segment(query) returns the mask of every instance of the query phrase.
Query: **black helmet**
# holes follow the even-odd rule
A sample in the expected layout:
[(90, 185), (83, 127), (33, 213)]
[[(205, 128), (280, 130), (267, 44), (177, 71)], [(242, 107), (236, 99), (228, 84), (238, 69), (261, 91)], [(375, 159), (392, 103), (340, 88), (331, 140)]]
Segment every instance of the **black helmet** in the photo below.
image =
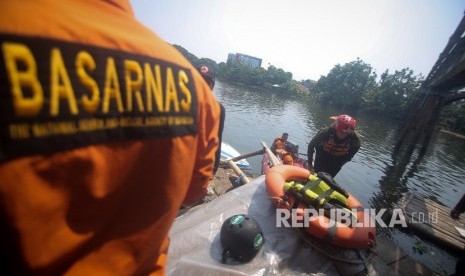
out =
[(228, 258), (244, 263), (252, 260), (257, 254), (263, 245), (264, 244), (264, 240), (262, 232), (259, 226), (254, 219), (244, 214), (240, 214), (228, 218), (222, 225), (220, 236), (220, 240), (223, 247), (222, 263), (226, 263)]
[(212, 90), (215, 84), (215, 75), (213, 71), (206, 65), (201, 65), (197, 67), (197, 69), (200, 73)]

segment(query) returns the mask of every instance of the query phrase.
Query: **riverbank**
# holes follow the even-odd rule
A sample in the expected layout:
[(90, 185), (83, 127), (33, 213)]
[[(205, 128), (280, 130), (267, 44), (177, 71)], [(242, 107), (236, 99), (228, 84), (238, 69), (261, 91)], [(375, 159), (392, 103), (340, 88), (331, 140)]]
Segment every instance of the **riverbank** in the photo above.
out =
[[(406, 253), (402, 249), (397, 246), (390, 240), (384, 237), (377, 237), (377, 241), (376, 256), (372, 259), (371, 263), (367, 268), (367, 272), (356, 274), (357, 275), (442, 275), (431, 270), (427, 267), (420, 263), (415, 261)], [(236, 184), (237, 176), (232, 169), (224, 167), (225, 168), (219, 168), (211, 185), (212, 192), (204, 198), (205, 203), (211, 201), (239, 186)], [(248, 175), (251, 180), (255, 177), (252, 175)], [(333, 262), (336, 267), (338, 262)]]

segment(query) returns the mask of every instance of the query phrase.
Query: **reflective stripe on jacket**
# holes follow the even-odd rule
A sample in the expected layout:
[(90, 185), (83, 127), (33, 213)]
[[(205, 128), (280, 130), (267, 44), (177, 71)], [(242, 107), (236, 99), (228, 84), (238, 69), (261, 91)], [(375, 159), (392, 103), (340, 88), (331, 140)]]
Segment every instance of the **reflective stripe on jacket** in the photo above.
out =
[(350, 149), (350, 147), (348, 143), (348, 141), (344, 141), (344, 142), (340, 144), (336, 143), (334, 137), (329, 137), (329, 139), (323, 142), (322, 147), (324, 151), (332, 155), (337, 156), (342, 156), (347, 154)]
[(328, 128), (321, 129), (310, 142), (308, 146), (308, 154), (309, 162), (313, 162), (313, 154), (316, 148), (317, 153), (323, 153), (337, 158), (344, 159), (343, 161), (349, 161), (355, 154), (358, 150), (361, 144), (359, 136), (357, 132), (355, 132), (342, 140), (337, 139), (335, 130), (330, 127), (326, 127)]

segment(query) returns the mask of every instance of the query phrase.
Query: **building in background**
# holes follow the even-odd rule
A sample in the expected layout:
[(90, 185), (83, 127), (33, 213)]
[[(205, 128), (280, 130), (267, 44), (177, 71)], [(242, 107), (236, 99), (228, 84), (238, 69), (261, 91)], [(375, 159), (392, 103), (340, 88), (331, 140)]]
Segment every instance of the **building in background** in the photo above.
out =
[(239, 63), (245, 65), (247, 65), (253, 68), (261, 67), (262, 59), (247, 55), (239, 53), (234, 54), (230, 53), (228, 56), (227, 63)]

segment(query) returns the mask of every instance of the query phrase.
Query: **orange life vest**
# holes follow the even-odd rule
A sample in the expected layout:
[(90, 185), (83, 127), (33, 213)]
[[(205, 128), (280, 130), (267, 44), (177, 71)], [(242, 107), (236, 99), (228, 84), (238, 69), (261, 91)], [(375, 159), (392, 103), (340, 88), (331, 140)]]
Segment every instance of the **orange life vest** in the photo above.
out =
[(349, 152), (350, 148), (349, 142), (345, 141), (343, 143), (339, 144), (335, 142), (334, 137), (331, 136), (328, 140), (324, 141), (323, 146), (323, 150), (326, 152), (336, 156), (341, 156), (345, 155)]
[(282, 157), (283, 164), (289, 165), (293, 165), (294, 161), (292, 155), (290, 154), (291, 153), (285, 152)]

